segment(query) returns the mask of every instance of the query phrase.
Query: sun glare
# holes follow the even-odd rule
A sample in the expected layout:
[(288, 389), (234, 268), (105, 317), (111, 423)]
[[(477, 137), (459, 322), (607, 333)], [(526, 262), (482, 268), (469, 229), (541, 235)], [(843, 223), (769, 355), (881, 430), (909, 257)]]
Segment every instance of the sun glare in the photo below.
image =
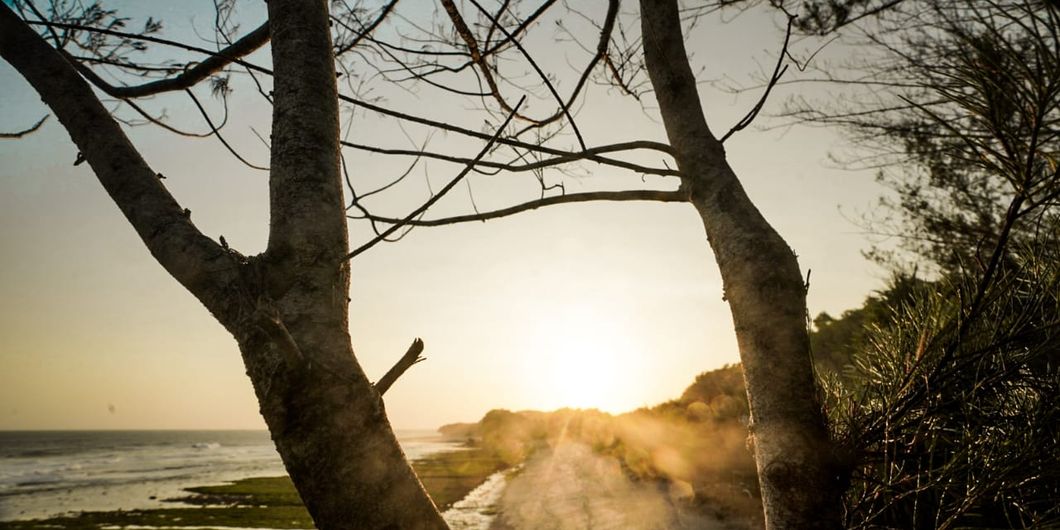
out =
[(538, 333), (533, 345), (537, 361), (533, 366), (534, 395), (544, 408), (595, 408), (610, 412), (621, 412), (637, 406), (635, 382), (640, 362), (638, 353), (627, 335), (629, 329), (616, 318), (593, 307), (577, 306), (565, 308), (540, 320)]

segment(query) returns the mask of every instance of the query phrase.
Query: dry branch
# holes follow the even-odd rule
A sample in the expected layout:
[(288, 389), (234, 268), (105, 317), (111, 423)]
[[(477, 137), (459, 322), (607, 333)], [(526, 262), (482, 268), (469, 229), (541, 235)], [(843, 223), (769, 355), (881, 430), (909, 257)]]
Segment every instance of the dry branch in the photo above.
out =
[(412, 343), (407, 351), (394, 365), (374, 386), (378, 393), (382, 395), (391, 387), (393, 383), (411, 367), (416, 364), (426, 359), (420, 356), (424, 348), (424, 343), (420, 338), (416, 338)]
[(0, 132), (0, 139), (17, 139), (36, 132), (50, 116), (49, 114), (43, 117), (30, 127), (23, 130), (11, 133), (6, 133)]
[[(688, 202), (688, 194), (682, 190), (672, 191), (648, 190), (622, 190), (620, 191), (604, 191), (567, 194), (544, 198), (492, 211), (436, 219), (422, 220), (408, 220), (404, 224), (411, 226), (438, 226), (476, 221), (484, 221), (508, 216), (518, 213), (556, 204), (603, 201), (643, 201), (666, 202)], [(388, 223), (401, 223), (401, 219), (391, 218), (368, 214), (367, 218), (373, 221)]]

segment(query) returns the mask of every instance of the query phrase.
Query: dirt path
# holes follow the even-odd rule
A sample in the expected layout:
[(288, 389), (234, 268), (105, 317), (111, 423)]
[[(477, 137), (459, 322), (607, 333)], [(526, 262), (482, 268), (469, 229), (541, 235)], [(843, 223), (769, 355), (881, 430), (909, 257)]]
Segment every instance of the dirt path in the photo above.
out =
[(671, 499), (671, 495), (652, 484), (632, 482), (623, 472), (615, 459), (596, 455), (586, 445), (570, 443), (559, 446), (550, 452), (541, 452), (530, 460), (519, 474), (511, 479), (498, 505), (500, 515), (493, 524), (492, 530), (601, 530), (605, 529), (628, 530), (699, 529), (704, 530), (724, 530), (726, 525), (683, 509)]

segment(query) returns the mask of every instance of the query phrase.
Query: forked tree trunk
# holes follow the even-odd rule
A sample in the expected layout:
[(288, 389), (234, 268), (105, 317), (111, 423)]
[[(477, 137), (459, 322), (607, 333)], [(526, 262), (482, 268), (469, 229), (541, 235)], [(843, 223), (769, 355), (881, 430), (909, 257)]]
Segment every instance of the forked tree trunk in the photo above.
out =
[(190, 290), (237, 339), (264, 417), (286, 467), (317, 526), (322, 529), (443, 529), (447, 527), (407, 462), (386, 417), (382, 401), (355, 359), (348, 331), (348, 245), (338, 161), (338, 106), (326, 0), (269, 0), (275, 74), (272, 161), (270, 176), (271, 222), (268, 251), (250, 259), (219, 245), (197, 230), (186, 211), (172, 197), (70, 63), (26, 25), (5, 5), (0, 5), (0, 54), (29, 81), (60, 120), (104, 187), (153, 254), (174, 278)]
[(726, 160), (723, 146), (708, 129), (683, 42), (677, 0), (640, 0), (646, 67), (654, 88), (667, 134), (682, 176), (682, 185), (701, 217), (723, 279), (725, 297), (731, 308), (750, 405), (755, 459), (760, 481), (767, 529), (839, 529), (842, 488), (838, 466), (815, 389), (806, 323), (805, 288), (794, 253), (754, 206)]

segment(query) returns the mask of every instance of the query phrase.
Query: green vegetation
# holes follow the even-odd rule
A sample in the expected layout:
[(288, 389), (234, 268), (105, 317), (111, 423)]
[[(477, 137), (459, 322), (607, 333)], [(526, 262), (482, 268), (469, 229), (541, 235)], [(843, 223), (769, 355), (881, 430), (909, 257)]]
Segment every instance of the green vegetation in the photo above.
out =
[[(74, 516), (37, 520), (0, 522), (0, 530), (18, 530), (43, 529), (97, 530), (105, 527), (148, 526), (163, 529), (176, 529), (188, 527), (247, 527), (284, 529), (313, 528), (313, 524), (290, 479), (285, 476), (242, 479), (231, 484), (188, 488), (191, 495), (177, 500), (196, 505), (160, 509), (96, 512), (87, 512)], [(494, 472), (504, 468), (505, 464), (489, 452), (474, 447), (435, 454), (413, 462), (413, 466), (435, 503), (443, 510), (462, 498)]]
[[(883, 218), (869, 224), (871, 232), (887, 236), (868, 255), (896, 271), (928, 270), (927, 281), (902, 273), (892, 287), (840, 318), (818, 317), (814, 349), (822, 375), (822, 393), (849, 483), (845, 499), (846, 528), (1060, 528), (1060, 235), (1060, 140), (1060, 43), (1056, 2), (890, 2), (888, 8), (865, 12), (876, 20), (862, 28), (883, 53), (847, 75), (873, 85), (848, 107), (818, 112), (807, 107), (802, 115), (813, 121), (842, 124), (867, 150), (859, 154), (879, 168), (879, 181), (893, 193), (881, 199)], [(811, 3), (824, 9), (825, 18), (841, 25), (853, 9), (873, 9), (864, 1)]]
[(185, 490), (195, 494), (178, 500), (191, 504), (206, 506), (229, 505), (278, 507), (283, 506), (302, 506), (302, 502), (288, 476), (281, 477), (267, 477), (243, 479), (230, 484), (193, 487)]
[(413, 462), (413, 466), (424, 486), (437, 506), (443, 511), (464, 497), (473, 489), (483, 482), (488, 476), (507, 467), (505, 463), (488, 452), (477, 448), (469, 448), (465, 450), (451, 451), (434, 455)]
[(888, 288), (869, 295), (861, 307), (844, 311), (838, 319), (825, 312), (818, 314), (813, 320), (813, 329), (810, 334), (811, 348), (817, 369), (822, 372), (840, 373), (851, 364), (854, 352), (863, 351), (869, 344), (871, 329), (888, 321), (896, 308), (910, 301), (917, 289), (928, 285), (914, 275), (895, 274)]
[[(1055, 248), (1029, 249), (1011, 249), (1007, 261), (988, 284), (973, 274), (953, 273), (915, 287), (904, 302), (893, 306), (883, 318), (868, 323), (861, 346), (847, 350), (851, 362), (843, 377), (824, 377), (824, 393), (835, 436), (848, 455), (851, 486), (846, 496), (848, 528), (1054, 528), (1060, 524), (1060, 377), (1060, 267)], [(967, 301), (979, 298), (982, 302), (973, 306)]]
[(58, 528), (76, 530), (97, 530), (105, 527), (146, 526), (162, 528), (203, 527), (250, 527), (284, 529), (313, 528), (312, 522), (301, 503), (296, 506), (270, 505), (258, 506), (247, 506), (205, 505), (201, 507), (99, 512), (86, 512), (76, 516), (51, 518), (42, 520), (0, 522), (0, 528), (7, 530)]

